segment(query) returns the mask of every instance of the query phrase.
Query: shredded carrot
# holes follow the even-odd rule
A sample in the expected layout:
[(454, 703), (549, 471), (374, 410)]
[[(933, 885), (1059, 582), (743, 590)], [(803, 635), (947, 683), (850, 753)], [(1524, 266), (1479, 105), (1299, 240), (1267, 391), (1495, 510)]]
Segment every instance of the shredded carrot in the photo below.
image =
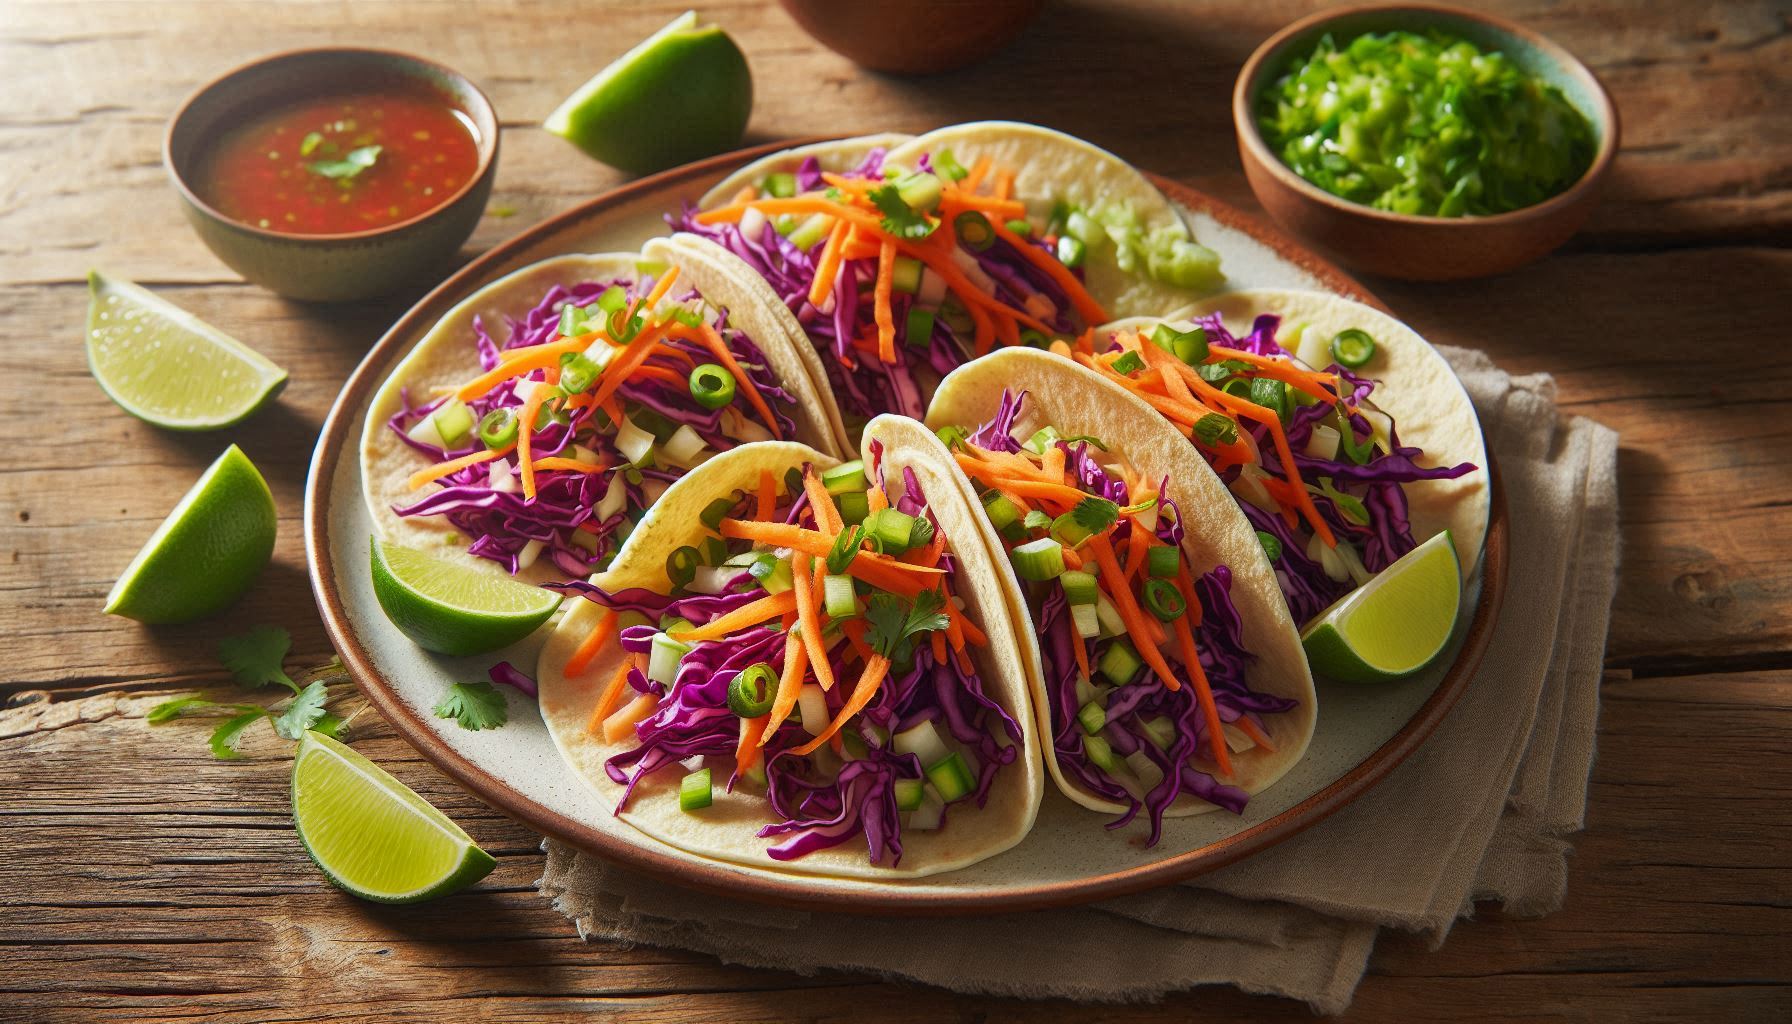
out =
[(645, 311), (650, 315), (659, 302), (668, 294), (673, 284), (680, 275), (680, 266), (673, 264), (661, 275), (645, 299), (641, 302), (637, 308)]
[(1070, 638), (1080, 676), (1085, 679), (1092, 679), (1089, 659), (1084, 638), (1073, 630)]
[(782, 429), (776, 417), (750, 377), (746, 373), (715, 328), (706, 322), (697, 333), (699, 340), (733, 376), (737, 383), (739, 391), (743, 392), (774, 438), (782, 440)]
[(1194, 391), (1218, 403), (1236, 415), (1253, 419), (1267, 427), (1285, 471), (1294, 505), (1309, 522), (1325, 544), (1335, 547), (1336, 542), (1329, 526), (1320, 515), (1302, 481), (1284, 430), (1278, 416), (1274, 411), (1217, 389), (1203, 379), (1190, 367), (1184, 377)]
[(700, 626), (671, 633), (672, 639), (685, 643), (718, 639), (732, 633), (779, 617), (795, 609), (797, 598), (793, 592), (788, 591), (758, 599), (715, 618)]
[(1265, 732), (1246, 714), (1241, 714), (1239, 718), (1232, 723), (1268, 753), (1276, 752), (1276, 747)]
[[(818, 528), (825, 536), (830, 548), (834, 538), (844, 526), (831, 496), (811, 467), (806, 467), (802, 475), (804, 489)], [(820, 556), (824, 557), (828, 552), (822, 552)]]
[(842, 219), (835, 223), (826, 240), (808, 296), (809, 304), (818, 308), (824, 303), (835, 284), (843, 259), (843, 249), (847, 233), (850, 226), (848, 220)]
[(867, 518), (878, 513), (889, 506), (887, 496), (881, 487), (871, 487), (866, 490), (867, 504)]
[(495, 450), (483, 450), (430, 466), (416, 472), (407, 481), (409, 490), (415, 490), (466, 467), (490, 461), (508, 453), (512, 446), (508, 445), (501, 449)]
[[(811, 556), (802, 552), (793, 552), (792, 559), (793, 594), (803, 641), (808, 653), (814, 675), (823, 690), (831, 690), (834, 680), (821, 632), (820, 616), (817, 606), (817, 592), (820, 588), (820, 580), (811, 572)], [(826, 565), (819, 565), (824, 574)]]
[(806, 649), (800, 636), (790, 628), (795, 624), (795, 615), (786, 615), (783, 620), (786, 633), (783, 670), (780, 679), (777, 695), (765, 729), (757, 743), (762, 748), (788, 717), (797, 704), (807, 667)]
[(991, 196), (974, 195), (955, 188), (945, 192), (941, 203), (942, 220), (950, 220), (953, 213), (968, 210), (973, 210), (1004, 219), (1023, 219), (1026, 214), (1025, 204), (1015, 199), (997, 199)]
[(559, 341), (499, 350), (498, 357), (500, 365), (525, 357), (539, 357), (586, 350), (600, 336), (595, 333), (587, 333)]
[(536, 482), (531, 450), (534, 423), (542, 406), (549, 396), (549, 390), (546, 386), (533, 389), (523, 404), (518, 423), (517, 454), (525, 504), (536, 498)]
[(548, 457), (534, 460), (533, 466), (536, 471), (564, 471), (591, 474), (604, 472), (612, 467), (600, 461), (595, 464), (564, 457)]
[(510, 379), (523, 376), (536, 370), (559, 366), (559, 355), (569, 349), (556, 349), (551, 345), (538, 346), (529, 354), (502, 363), (459, 388), (455, 393), (455, 397), (462, 402), (468, 402), (485, 394), (498, 384)]
[(1035, 266), (1052, 278), (1063, 290), (1084, 321), (1089, 324), (1105, 323), (1110, 319), (1101, 305), (1095, 301), (1078, 278), (1051, 254), (1021, 238), (999, 221), (992, 221), (991, 225), (995, 233)]
[(587, 732), (594, 734), (599, 733), (605, 720), (616, 710), (627, 690), (627, 681), (634, 666), (631, 658), (624, 658), (615, 671), (596, 705), (587, 726)]
[(679, 373), (672, 369), (645, 362), (634, 370), (635, 377), (656, 380), (680, 390), (688, 388), (688, 376)]
[(891, 305), (895, 259), (895, 244), (886, 238), (880, 246), (878, 256), (878, 268), (873, 292), (874, 306), (874, 316), (878, 331), (878, 353), (881, 360), (887, 364), (893, 364), (897, 361), (895, 351), (895, 327)]
[(1326, 385), (1336, 388), (1338, 384), (1337, 375), (1325, 372), (1305, 370), (1287, 359), (1271, 357), (1223, 346), (1210, 346), (1209, 353), (1222, 359), (1232, 359), (1247, 363), (1261, 371), (1261, 375), (1286, 382), (1327, 403), (1335, 402), (1339, 396), (1327, 390)]
[(736, 775), (745, 775), (761, 756), (759, 749), (761, 741), (768, 731), (769, 715), (763, 715), (759, 717), (741, 720), (740, 732), (736, 754)]
[[(944, 532), (936, 526), (934, 533), (926, 545), (906, 551), (898, 560), (909, 564), (927, 567), (934, 567), (938, 565), (945, 548), (945, 539)], [(875, 488), (872, 493), (877, 493)]]
[(1150, 539), (1148, 532), (1134, 522), (1130, 528), (1127, 546), (1127, 561), (1124, 573), (1129, 580), (1135, 578), (1146, 562)]
[(966, 175), (958, 184), (958, 189), (966, 193), (975, 193), (991, 166), (991, 158), (985, 153), (975, 162)]
[(864, 670), (850, 697), (824, 731), (790, 753), (800, 756), (808, 754), (837, 734), (846, 723), (866, 707), (878, 691), (890, 667), (890, 661), (882, 655), (874, 653), (866, 662)]
[[(1106, 580), (1114, 582), (1107, 588), (1114, 605), (1131, 635), (1148, 639), (1155, 635), (1161, 635), (1161, 629), (1155, 632), (1145, 624), (1146, 616), (1140, 611), (1135, 598), (1125, 580), (1106, 534), (1094, 534), (1086, 543)], [(1146, 642), (1134, 644), (1140, 655), (1170, 690), (1180, 689), (1180, 682), (1171, 671), (1155, 643)]]
[(751, 185), (744, 185), (732, 197), (731, 202), (738, 203), (750, 202), (758, 197), (758, 189)]
[(755, 520), (769, 521), (775, 509), (775, 481), (770, 471), (761, 469), (756, 498)]
[[(665, 326), (661, 324), (644, 325), (636, 337), (630, 342), (613, 358), (603, 374), (602, 382), (593, 397), (593, 403), (602, 407), (632, 375), (637, 367), (642, 364), (665, 333)], [(620, 423), (620, 416), (615, 420)]]
[(1198, 703), (1208, 726), (1209, 745), (1221, 775), (1229, 777), (1232, 773), (1228, 748), (1223, 736), (1222, 725), (1209, 682), (1201, 665), (1190, 629), (1185, 619), (1179, 618), (1174, 621), (1174, 627), (1184, 663), (1194, 684)]
[[(793, 524), (723, 519), (719, 531), (724, 538), (750, 540), (772, 547), (788, 548), (822, 559), (831, 553), (834, 539), (825, 533)], [(924, 579), (944, 574), (941, 568), (902, 562), (875, 552), (860, 550), (848, 570), (865, 565), (890, 570), (895, 574), (918, 576)]]
[(852, 619), (840, 622), (841, 632), (846, 636), (855, 653), (863, 660), (867, 660), (871, 657), (873, 652), (863, 639), (867, 624), (861, 619)]
[(619, 616), (615, 609), (609, 607), (604, 612), (591, 634), (584, 639), (565, 665), (564, 674), (569, 677), (577, 676), (583, 673), (615, 632)]

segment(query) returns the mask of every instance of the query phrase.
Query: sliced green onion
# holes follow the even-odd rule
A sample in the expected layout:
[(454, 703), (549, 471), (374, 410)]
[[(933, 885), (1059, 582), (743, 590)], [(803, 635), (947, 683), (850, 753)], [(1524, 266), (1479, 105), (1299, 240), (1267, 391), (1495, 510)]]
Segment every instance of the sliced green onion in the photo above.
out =
[(708, 537), (703, 539), (702, 555), (704, 564), (708, 566), (722, 566), (728, 563), (730, 557), (726, 542), (718, 537)]
[(817, 213), (810, 216), (788, 235), (789, 241), (800, 249), (806, 250), (821, 242), (833, 228), (834, 218), (827, 214)]
[(432, 419), (435, 428), (443, 442), (443, 447), (451, 450), (459, 447), (466, 442), (474, 430), (474, 420), (471, 410), (462, 402), (451, 399), (433, 412)]
[(927, 777), (943, 800), (949, 803), (967, 796), (974, 790), (976, 780), (962, 754), (954, 752), (926, 769)]
[(615, 313), (626, 308), (629, 298), (625, 289), (620, 286), (611, 286), (599, 295), (595, 303), (598, 309), (607, 315)]
[(773, 220), (774, 228), (778, 234), (788, 237), (801, 222), (797, 216), (790, 214), (785, 214), (777, 217)]
[(935, 431), (936, 436), (942, 444), (950, 450), (955, 450), (967, 442), (969, 438), (969, 431), (959, 426), (944, 426)]
[(894, 261), (892, 268), (892, 286), (894, 291), (912, 295), (919, 291), (924, 266), (919, 260), (899, 255)]
[(927, 172), (915, 171), (904, 175), (894, 181), (898, 195), (909, 208), (917, 213), (929, 213), (937, 208), (942, 197), (942, 183), (938, 177)]
[(998, 533), (1002, 533), (1019, 520), (1020, 514), (1019, 508), (1007, 497), (998, 493), (991, 496), (984, 501), (984, 510), (987, 518)]
[(686, 544), (678, 548), (668, 555), (665, 564), (667, 576), (674, 588), (686, 586), (694, 579), (696, 568), (703, 564), (701, 554), (697, 548)]
[(771, 562), (756, 562), (748, 570), (768, 595), (774, 595), (786, 592), (793, 588), (794, 582), (792, 566), (788, 558), (778, 558), (767, 553)]
[(550, 400), (539, 406), (532, 429), (537, 432), (544, 430), (550, 425), (570, 423), (570, 414), (563, 410), (556, 401)]
[(497, 408), (489, 412), (480, 422), (478, 429), (478, 438), (490, 450), (502, 449), (515, 443), (519, 432), (519, 425), (513, 410), (508, 408)]
[(649, 664), (647, 675), (649, 679), (666, 686), (671, 686), (675, 680), (682, 656), (690, 650), (690, 646), (672, 639), (669, 635), (663, 632), (654, 635), (651, 642)]
[(912, 347), (926, 347), (931, 344), (935, 321), (935, 311), (917, 306), (911, 306), (906, 313), (904, 340), (906, 344)]
[(1240, 376), (1235, 376), (1225, 382), (1222, 389), (1225, 393), (1250, 400), (1252, 395), (1251, 379)]
[(704, 322), (702, 316), (697, 310), (680, 305), (671, 308), (670, 313), (671, 317), (678, 322), (692, 328), (700, 328)]
[(1011, 549), (1011, 559), (1018, 575), (1025, 580), (1042, 581), (1054, 579), (1063, 573), (1065, 566), (1062, 543), (1047, 536), (1025, 543)]
[(1180, 565), (1180, 552), (1178, 547), (1170, 545), (1150, 547), (1147, 553), (1147, 569), (1149, 577), (1165, 579), (1172, 579), (1177, 576)]
[(1096, 606), (1092, 604), (1072, 604), (1070, 608), (1072, 622), (1079, 636), (1084, 639), (1091, 639), (1100, 635), (1100, 622)]
[(866, 535), (865, 527), (857, 526), (852, 529), (842, 531), (835, 539), (825, 560), (828, 572), (832, 574), (844, 574), (856, 558)]
[(1186, 602), (1175, 585), (1165, 578), (1151, 578), (1146, 581), (1143, 590), (1144, 601), (1150, 611), (1161, 621), (1172, 621), (1182, 615), (1186, 610)]
[(680, 780), (679, 791), (679, 804), (682, 811), (693, 812), (710, 807), (713, 802), (713, 790), (710, 769), (704, 768), (687, 774)]
[(1149, 741), (1161, 750), (1165, 750), (1174, 742), (1176, 729), (1174, 722), (1169, 717), (1160, 715), (1142, 719), (1139, 724)]
[(994, 243), (996, 236), (988, 218), (981, 212), (972, 210), (959, 213), (953, 220), (955, 233), (960, 241), (973, 250), (980, 252), (988, 250)]
[(968, 176), (968, 170), (957, 161), (949, 149), (942, 149), (932, 156), (932, 166), (941, 174), (954, 181), (959, 181)]
[(1068, 234), (1063, 234), (1058, 238), (1056, 246), (1056, 255), (1059, 262), (1068, 268), (1074, 269), (1083, 265), (1086, 257), (1086, 246), (1084, 242)]
[(738, 502), (738, 498), (733, 496), (714, 499), (700, 512), (700, 520), (705, 527), (713, 532), (719, 530), (722, 520), (728, 517)]
[(1249, 399), (1252, 403), (1274, 411), (1280, 420), (1286, 423), (1291, 414), (1291, 407), (1288, 395), (1288, 385), (1283, 381), (1260, 377), (1251, 379), (1251, 388)]
[(1078, 547), (1092, 535), (1092, 531), (1076, 518), (1074, 513), (1066, 512), (1053, 519), (1050, 526), (1050, 535), (1068, 547)]
[(1105, 594), (1098, 594), (1096, 608), (1102, 636), (1118, 636), (1127, 632), (1127, 628), (1117, 609)]
[(1096, 670), (1116, 686), (1122, 686), (1131, 683), (1144, 665), (1132, 644), (1124, 639), (1117, 639), (1106, 648), (1098, 660)]
[(868, 495), (862, 491), (851, 491), (834, 496), (834, 500), (843, 521), (846, 525), (855, 525), (863, 522), (869, 512)]
[(862, 491), (869, 485), (863, 460), (852, 460), (824, 470), (820, 474), (820, 480), (828, 494), (837, 495), (849, 491), (858, 490)]
[(1061, 435), (1056, 428), (1048, 425), (1035, 432), (1022, 446), (1035, 454), (1042, 455), (1060, 439)]
[(1019, 337), (1022, 344), (1032, 348), (1049, 349), (1052, 338), (1037, 329), (1025, 328), (1019, 332)]
[(1099, 594), (1096, 577), (1091, 573), (1080, 570), (1067, 570), (1058, 577), (1068, 602), (1071, 606), (1084, 605), (1094, 606)]
[(561, 372), (559, 385), (563, 392), (568, 395), (581, 393), (589, 389), (602, 374), (602, 368), (587, 355), (581, 352), (563, 353), (560, 358)]
[(763, 191), (773, 198), (790, 198), (795, 196), (797, 191), (797, 182), (796, 177), (793, 173), (785, 172), (774, 172), (767, 175), (763, 183)]
[(1031, 223), (1024, 219), (1010, 219), (1005, 222), (1004, 227), (1012, 233), (1024, 238), (1030, 238), (1033, 230)]
[(892, 784), (898, 810), (902, 812), (914, 811), (920, 807), (924, 800), (926, 782), (921, 779), (898, 779)]
[(846, 575), (830, 574), (823, 576), (824, 611), (829, 618), (836, 620), (853, 618), (860, 614), (853, 579)]
[(1206, 331), (1199, 327), (1186, 331), (1177, 330), (1166, 324), (1159, 324), (1152, 332), (1150, 340), (1159, 347), (1175, 355), (1190, 366), (1204, 362), (1209, 354), (1209, 349)]
[(558, 333), (564, 337), (574, 337), (584, 332), (587, 315), (583, 309), (569, 302), (561, 307)]
[[(892, 555), (898, 555), (931, 539), (931, 523), (892, 508), (885, 508), (865, 521), (865, 526), (868, 534), (882, 543), (885, 552)], [(920, 523), (928, 523), (924, 529)]]
[(1342, 451), (1354, 464), (1364, 465), (1373, 459), (1376, 443), (1373, 433), (1367, 438), (1359, 442), (1356, 437), (1349, 414), (1340, 406), (1335, 409), (1335, 419), (1340, 435), (1339, 443)]
[(627, 344), (633, 341), (644, 324), (644, 318), (638, 310), (631, 315), (628, 308), (617, 310), (610, 314), (607, 323), (609, 336), (619, 344)]
[(689, 375), (689, 390), (692, 397), (706, 409), (719, 409), (731, 404), (736, 394), (736, 381), (732, 374), (723, 366), (713, 363), (703, 363), (694, 368)]
[(749, 719), (761, 717), (771, 712), (779, 682), (778, 674), (769, 663), (761, 662), (750, 666), (738, 673), (730, 684), (727, 699), (729, 709), (739, 717)]
[(1273, 563), (1282, 557), (1282, 546), (1279, 540), (1274, 535), (1264, 531), (1256, 531), (1256, 535), (1268, 559)]
[(1084, 751), (1089, 761), (1102, 771), (1111, 773), (1117, 770), (1122, 762), (1115, 755), (1109, 742), (1101, 736), (1088, 735), (1083, 737)]
[(1115, 372), (1122, 375), (1129, 375), (1144, 368), (1144, 362), (1137, 352), (1129, 351), (1113, 361), (1110, 368)]
[(1227, 416), (1217, 413), (1207, 413), (1197, 420), (1193, 427), (1195, 438), (1199, 443), (1209, 446), (1229, 445), (1238, 441), (1238, 424)]
[(1086, 735), (1096, 735), (1106, 726), (1107, 718), (1104, 708), (1100, 705), (1092, 701), (1080, 707), (1077, 716), (1078, 724)]
[(685, 617), (667, 613), (662, 615), (657, 624), (659, 630), (666, 633), (687, 631), (693, 628), (691, 621)]

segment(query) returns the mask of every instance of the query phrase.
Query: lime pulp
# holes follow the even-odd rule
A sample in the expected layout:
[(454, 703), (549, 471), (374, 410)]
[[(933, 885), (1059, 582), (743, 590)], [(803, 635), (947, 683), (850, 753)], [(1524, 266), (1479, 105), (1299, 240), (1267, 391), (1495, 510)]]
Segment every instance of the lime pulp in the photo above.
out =
[(1345, 681), (1366, 682), (1396, 679), (1416, 672), (1432, 662), (1449, 642), (1459, 614), (1462, 588), (1461, 571), (1450, 533), (1446, 530), (1423, 542), (1358, 589), (1340, 599), (1303, 630), (1302, 641), (1314, 672)]

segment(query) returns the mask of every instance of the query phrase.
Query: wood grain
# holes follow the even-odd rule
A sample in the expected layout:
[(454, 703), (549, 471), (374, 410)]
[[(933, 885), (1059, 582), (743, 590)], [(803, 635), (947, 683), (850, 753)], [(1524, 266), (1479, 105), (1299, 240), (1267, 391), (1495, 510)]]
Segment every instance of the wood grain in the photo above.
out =
[[(170, 694), (223, 685), (210, 651), (217, 638), (256, 622), (286, 624), (299, 662), (329, 657), (306, 582), (297, 527), (304, 471), (320, 420), (348, 371), (414, 295), (340, 308), (293, 304), (238, 282), (187, 230), (158, 163), (163, 120), (187, 92), (218, 71), (275, 48), (349, 42), (414, 50), (464, 70), (485, 85), (505, 120), (497, 193), (468, 254), (623, 180), (538, 129), (539, 118), (600, 64), (684, 9), (670, 2), (420, 3), (11, 3), (0, 16), (0, 409), (14, 441), (0, 451), (0, 600), (10, 661), (0, 692), (0, 1021), (272, 1020), (1113, 1021), (1308, 1019), (1305, 1008), (1225, 990), (1199, 990), (1156, 1006), (1111, 1008), (973, 998), (825, 972), (813, 978), (726, 967), (695, 954), (583, 943), (536, 893), (537, 838), (465, 797), (368, 714), (357, 720), (357, 745), (466, 825), (501, 862), (475, 895), (414, 908), (372, 908), (336, 893), (309, 865), (288, 824), (284, 744), (258, 733), (235, 764), (210, 759), (200, 725), (145, 726), (144, 709)], [(1567, 252), (1500, 279), (1445, 285), (1370, 284), (1434, 340), (1483, 348), (1512, 371), (1554, 373), (1563, 407), (1619, 429), (1624, 551), (1587, 833), (1577, 838), (1567, 909), (1541, 921), (1489, 916), (1457, 929), (1437, 952), (1412, 937), (1383, 938), (1350, 1019), (1784, 1020), (1792, 1011), (1792, 841), (1785, 739), (1792, 724), (1792, 358), (1784, 344), (1792, 283), (1792, 33), (1784, 4), (1679, 5), (1617, 0), (1493, 4), (1561, 41), (1603, 75), (1624, 117), (1625, 146), (1606, 202)], [(1232, 74), (1257, 42), (1311, 6), (1277, 0), (1201, 4), (1061, 0), (992, 62), (922, 81), (865, 74), (803, 37), (773, 3), (738, 0), (706, 7), (747, 49), (758, 85), (751, 139), (935, 125), (974, 117), (1017, 116), (1057, 125), (1248, 208), (1227, 114)], [(226, 438), (158, 432), (120, 413), (88, 378), (79, 345), (87, 267), (97, 264), (145, 282), (289, 367), (293, 381), (277, 405), (230, 434), (268, 475), (283, 515), (275, 562), (242, 605), (214, 622), (153, 630), (98, 614), (116, 572)]]

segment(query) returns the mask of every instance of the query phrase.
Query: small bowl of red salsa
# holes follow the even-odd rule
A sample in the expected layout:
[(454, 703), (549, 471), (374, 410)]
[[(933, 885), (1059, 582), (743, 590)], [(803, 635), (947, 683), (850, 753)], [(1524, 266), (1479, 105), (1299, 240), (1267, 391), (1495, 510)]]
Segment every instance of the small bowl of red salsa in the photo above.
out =
[(342, 301), (383, 295), (446, 268), (476, 225), (489, 197), (498, 149), (498, 121), (486, 96), (465, 76), (422, 58), (381, 50), (330, 48), (280, 53), (226, 73), (200, 89), (175, 114), (165, 139), (164, 159), (191, 224), (216, 255), (244, 277), (283, 295), (307, 300)]

